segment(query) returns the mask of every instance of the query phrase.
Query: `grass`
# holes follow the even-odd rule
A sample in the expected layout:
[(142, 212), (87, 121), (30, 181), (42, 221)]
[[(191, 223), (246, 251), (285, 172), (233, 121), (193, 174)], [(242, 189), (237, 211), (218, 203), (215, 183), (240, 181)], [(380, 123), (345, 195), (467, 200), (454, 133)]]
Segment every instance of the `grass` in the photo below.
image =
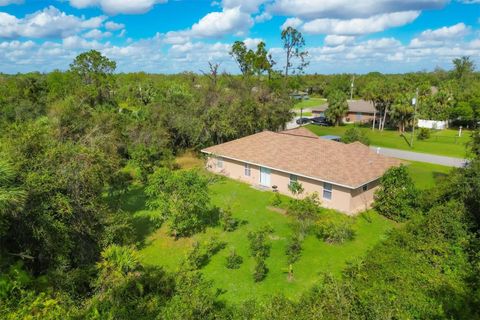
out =
[(434, 187), (437, 182), (445, 177), (453, 168), (440, 165), (433, 164), (420, 162), (410, 162), (408, 165), (408, 170), (417, 188), (421, 189), (425, 189), (429, 188)]
[[(204, 242), (215, 234), (228, 245), (215, 255), (201, 271), (207, 279), (212, 280), (215, 287), (222, 291), (220, 298), (230, 303), (238, 303), (253, 298), (261, 300), (275, 294), (283, 294), (294, 299), (317, 282), (323, 273), (327, 272), (339, 276), (347, 263), (360, 257), (386, 236), (387, 232), (395, 226), (393, 222), (371, 212), (368, 220), (363, 216), (353, 217), (356, 234), (355, 239), (341, 245), (327, 244), (313, 236), (307, 236), (304, 242), (302, 257), (293, 265), (294, 275), (293, 281), (287, 280), (287, 258), (285, 254), (285, 248), (288, 240), (292, 234), (291, 224), (292, 218), (281, 213), (268, 210), (273, 193), (257, 190), (246, 184), (225, 178), (209, 186), (213, 204), (220, 207), (231, 207), (234, 217), (244, 222), (234, 231), (227, 233), (219, 227), (210, 227), (204, 232), (191, 237), (175, 240), (168, 235), (166, 227), (154, 230), (148, 218), (153, 213), (145, 209), (145, 198), (140, 187), (134, 189), (123, 198), (122, 209), (134, 216), (139, 236), (140, 257), (145, 264), (161, 266), (170, 271), (178, 270), (180, 264), (191, 248), (194, 241)], [(266, 261), (269, 271), (265, 280), (259, 283), (255, 283), (252, 276), (254, 261), (250, 254), (247, 237), (248, 231), (257, 230), (267, 225), (275, 231), (270, 235), (271, 253)], [(233, 270), (225, 268), (225, 260), (232, 247), (243, 257), (244, 261), (239, 269)], [(341, 214), (330, 210), (325, 210), (324, 214), (340, 217)], [(287, 197), (282, 198), (287, 201)]]
[[(414, 138), (414, 148), (409, 148), (410, 135), (408, 132), (405, 137), (401, 136), (396, 130), (386, 130), (382, 132), (377, 130), (373, 131), (369, 128), (361, 127), (360, 129), (364, 131), (370, 140), (371, 145), (389, 148), (399, 149), (417, 152), (441, 155), (462, 158), (466, 158), (466, 144), (470, 139), (470, 132), (465, 130), (460, 138), (457, 137), (458, 131), (449, 129), (432, 132), (430, 139), (421, 141)], [(326, 135), (337, 135), (342, 136), (348, 128), (354, 125), (349, 125), (334, 127), (325, 127), (313, 125), (305, 126), (319, 136)]]
[(321, 98), (315, 97), (311, 97), (307, 100), (303, 100), (299, 102), (294, 105), (294, 109), (300, 110), (301, 109), (316, 107), (325, 103), (328, 100)]

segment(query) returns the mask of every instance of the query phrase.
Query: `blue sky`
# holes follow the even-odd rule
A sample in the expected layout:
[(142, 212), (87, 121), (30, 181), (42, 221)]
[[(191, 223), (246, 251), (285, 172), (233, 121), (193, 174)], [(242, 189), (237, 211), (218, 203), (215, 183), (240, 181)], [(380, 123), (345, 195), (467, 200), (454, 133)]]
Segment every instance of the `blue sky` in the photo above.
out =
[(284, 56), (280, 39), (280, 30), (289, 24), (301, 31), (305, 37), (310, 63), (307, 73), (333, 73), (400, 72), (432, 70), (436, 67), (451, 69), (451, 59), (463, 55), (469, 55), (480, 65), (480, 0), (277, 0), (128, 0), (57, 0), (51, 1), (29, 0), (0, 0), (0, 72), (11, 73), (33, 71), (47, 72), (56, 69), (64, 70), (78, 53), (95, 48), (116, 61), (120, 72), (143, 71), (155, 73), (198, 72), (207, 68), (209, 61), (221, 63), (221, 69), (237, 74), (238, 69), (228, 53), (232, 42), (243, 39), (249, 47), (253, 47), (260, 41), (264, 41), (281, 68)]

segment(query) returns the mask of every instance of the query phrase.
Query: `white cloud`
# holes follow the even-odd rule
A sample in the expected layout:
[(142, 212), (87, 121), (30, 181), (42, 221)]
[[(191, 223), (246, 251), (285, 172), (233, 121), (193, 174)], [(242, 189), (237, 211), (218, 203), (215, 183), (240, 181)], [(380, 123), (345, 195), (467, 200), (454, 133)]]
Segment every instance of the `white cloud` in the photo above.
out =
[(93, 29), (83, 34), (83, 37), (89, 39), (94, 39), (98, 40), (104, 38), (111, 37), (113, 33), (109, 32), (102, 32), (101, 30), (97, 29)]
[(268, 12), (264, 12), (254, 17), (255, 22), (261, 23), (272, 19), (272, 15)]
[(23, 0), (0, 0), (0, 6), (5, 6), (13, 4), (22, 4), (23, 2)]
[(250, 14), (241, 11), (239, 7), (228, 9), (218, 12), (212, 12), (206, 15), (202, 18), (189, 29), (177, 31), (170, 31), (165, 34), (165, 42), (172, 44), (184, 44), (188, 42), (193, 38), (218, 38), (230, 34), (240, 36), (244, 34), (253, 26), (254, 22)]
[(250, 49), (255, 50), (258, 44), (264, 40), (260, 38), (247, 38), (243, 40), (244, 44), (246, 45), (247, 49)]
[(221, 5), (224, 9), (229, 9), (239, 7), (241, 11), (249, 13), (253, 13), (258, 12), (259, 8), (263, 3), (267, 2), (267, 0), (222, 0)]
[(103, 44), (95, 40), (89, 41), (85, 39), (78, 36), (71, 36), (64, 38), (62, 41), (64, 48), (69, 49), (82, 49), (86, 50), (90, 49), (94, 49), (98, 50), (104, 48), (104, 47), (110, 45), (107, 43), (108, 44)]
[(367, 18), (358, 18), (349, 20), (331, 19), (317, 19), (308, 22), (303, 25), (303, 30), (308, 33), (315, 34), (325, 34), (348, 35), (359, 35), (383, 31), (389, 28), (394, 27), (402, 26), (415, 20), (420, 15), (420, 11), (407, 11), (405, 12), (397, 12), (377, 15)]
[(289, 27), (296, 28), (297, 28), (304, 23), (303, 22), (301, 19), (297, 18), (289, 18), (281, 25), (280, 29), (283, 30)]
[(125, 25), (120, 23), (118, 23), (111, 21), (109, 21), (105, 23), (105, 28), (108, 30), (114, 31), (124, 29), (125, 27)]
[(447, 4), (450, 0), (404, 0), (400, 1), (396, 0), (363, 0), (359, 1), (347, 0), (276, 0), (274, 3), (268, 6), (267, 10), (272, 13), (288, 16), (295, 16), (307, 20), (321, 18), (347, 19), (358, 18), (367, 18), (376, 15), (394, 12), (409, 11), (415, 11), (440, 8)]
[(437, 47), (444, 46), (448, 44), (453, 45), (470, 32), (470, 28), (463, 23), (459, 23), (449, 27), (446, 26), (438, 29), (428, 29), (424, 31), (417, 37), (412, 39), (409, 46), (412, 48), (433, 47)]
[(237, 35), (243, 34), (251, 28), (254, 22), (250, 15), (240, 10), (240, 7), (235, 7), (233, 8), (225, 9), (221, 12), (212, 12), (203, 17), (200, 21), (194, 24), (189, 32), (192, 36), (201, 38), (206, 37), (220, 37), (224, 35), (233, 33)]
[(422, 40), (441, 40), (462, 37), (469, 33), (469, 28), (463, 23), (458, 23), (458, 24), (448, 27), (445, 26), (441, 28), (433, 30), (429, 29), (422, 32), (418, 38)]
[(168, 0), (68, 0), (73, 7), (81, 9), (94, 6), (100, 7), (104, 12), (110, 15), (121, 14), (139, 14), (147, 12), (151, 10), (155, 4), (159, 3), (163, 3)]
[(75, 34), (81, 31), (100, 27), (105, 19), (103, 16), (95, 17), (88, 19), (67, 14), (52, 6), (50, 6), (42, 10), (27, 15), (23, 18), (18, 18), (9, 14), (0, 12), (0, 38), (9, 38), (28, 37), (33, 38), (64, 37)]
[(355, 39), (355, 37), (353, 36), (347, 36), (331, 35), (327, 35), (324, 40), (324, 44), (327, 46), (336, 46), (345, 44), (353, 42)]

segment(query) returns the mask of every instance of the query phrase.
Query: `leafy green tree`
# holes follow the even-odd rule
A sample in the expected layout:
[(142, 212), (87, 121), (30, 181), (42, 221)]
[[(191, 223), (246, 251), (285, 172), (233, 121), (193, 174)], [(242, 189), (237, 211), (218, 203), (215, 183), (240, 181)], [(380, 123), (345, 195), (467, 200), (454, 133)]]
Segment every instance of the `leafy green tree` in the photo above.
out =
[(453, 62), (454, 68), (453, 73), (456, 78), (459, 79), (463, 79), (473, 73), (475, 69), (475, 65), (471, 58), (468, 56), (461, 56), (463, 57), (453, 59), (452, 64)]
[(328, 103), (328, 107), (325, 112), (325, 116), (329, 121), (333, 123), (337, 126), (342, 122), (342, 118), (347, 114), (348, 110), (347, 96), (343, 92), (336, 90), (329, 94), (328, 99), (327, 97)]
[(206, 178), (194, 170), (186, 171), (177, 171), (173, 172), (167, 168), (162, 168), (155, 171), (149, 178), (148, 184), (145, 191), (149, 198), (148, 204), (150, 208), (159, 210), (161, 215), (160, 219), (168, 221), (171, 233), (176, 237), (190, 235), (204, 228), (210, 221), (211, 216), (210, 199), (208, 191), (208, 182)]
[(116, 62), (109, 59), (96, 50), (91, 50), (78, 55), (70, 66), (70, 70), (76, 77), (81, 85), (79, 88), (81, 94), (86, 101), (92, 106), (108, 103), (112, 101), (112, 93), (115, 83), (115, 79), (113, 75), (116, 68)]
[(374, 208), (381, 214), (396, 221), (405, 221), (412, 217), (414, 213), (417, 200), (417, 191), (405, 165), (400, 165), (402, 166), (390, 168), (382, 177), (380, 183), (380, 188), (375, 193), (375, 197)]
[(0, 163), (0, 240), (8, 227), (10, 218), (13, 213), (22, 209), (25, 203), (26, 199), (26, 193), (22, 190), (16, 186), (14, 181), (16, 174), (13, 169), (11, 165), (6, 162), (2, 160)]
[(370, 143), (370, 141), (365, 132), (359, 128), (355, 127), (350, 127), (352, 128), (347, 129), (341, 139), (342, 143), (352, 143), (357, 141), (363, 144), (368, 146)]

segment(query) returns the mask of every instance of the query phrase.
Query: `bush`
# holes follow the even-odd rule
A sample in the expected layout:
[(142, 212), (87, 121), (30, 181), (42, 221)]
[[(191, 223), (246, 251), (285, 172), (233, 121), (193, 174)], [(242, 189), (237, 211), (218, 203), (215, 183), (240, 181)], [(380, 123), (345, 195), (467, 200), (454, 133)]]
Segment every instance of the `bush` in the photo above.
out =
[(302, 243), (299, 235), (296, 234), (292, 236), (292, 237), (288, 243), (286, 249), (286, 254), (288, 258), (288, 263), (291, 264), (295, 263), (300, 257), (301, 255), (302, 247)]
[(281, 205), (282, 204), (282, 200), (280, 195), (277, 191), (272, 198), (271, 203), (272, 206), (277, 207)]
[(255, 282), (259, 282), (263, 280), (266, 276), (268, 272), (268, 268), (266, 267), (265, 260), (263, 257), (259, 257), (256, 259), (256, 263), (253, 276)]
[(209, 259), (214, 255), (220, 250), (225, 247), (225, 242), (219, 241), (217, 237), (213, 237), (202, 246), (199, 242), (194, 242), (193, 247), (186, 259), (183, 263), (183, 267), (190, 271), (199, 269), (208, 263)]
[(385, 173), (381, 179), (381, 186), (375, 193), (375, 200), (373, 208), (386, 217), (394, 220), (398, 222), (404, 221), (410, 218), (413, 214), (417, 205), (417, 195), (418, 193), (410, 176), (405, 166), (401, 165), (400, 167), (391, 168)]
[(417, 135), (417, 139), (420, 140), (425, 140), (430, 138), (431, 133), (430, 129), (426, 128), (420, 128), (418, 133)]
[(254, 257), (260, 257), (265, 258), (269, 256), (270, 252), (270, 246), (271, 245), (266, 242), (266, 237), (269, 232), (269, 230), (265, 228), (255, 232), (249, 232), (248, 234), (248, 238), (250, 242), (250, 246), (251, 254)]
[(352, 127), (352, 128), (347, 129), (341, 139), (342, 142), (347, 144), (352, 143), (357, 141), (362, 143), (363, 144), (368, 146), (370, 143), (370, 141), (363, 131), (356, 127)]
[(321, 221), (317, 224), (316, 229), (316, 233), (317, 237), (328, 243), (334, 243), (338, 244), (343, 243), (347, 241), (353, 240), (355, 233), (352, 226), (352, 222), (345, 218), (340, 220), (334, 220), (332, 219)]
[(226, 209), (221, 209), (220, 214), (220, 223), (224, 231), (230, 232), (235, 230), (238, 225), (239, 221), (233, 217), (230, 207)]
[(227, 255), (226, 262), (226, 267), (229, 269), (238, 269), (243, 262), (243, 258), (236, 253), (234, 248), (233, 248), (228, 256)]

